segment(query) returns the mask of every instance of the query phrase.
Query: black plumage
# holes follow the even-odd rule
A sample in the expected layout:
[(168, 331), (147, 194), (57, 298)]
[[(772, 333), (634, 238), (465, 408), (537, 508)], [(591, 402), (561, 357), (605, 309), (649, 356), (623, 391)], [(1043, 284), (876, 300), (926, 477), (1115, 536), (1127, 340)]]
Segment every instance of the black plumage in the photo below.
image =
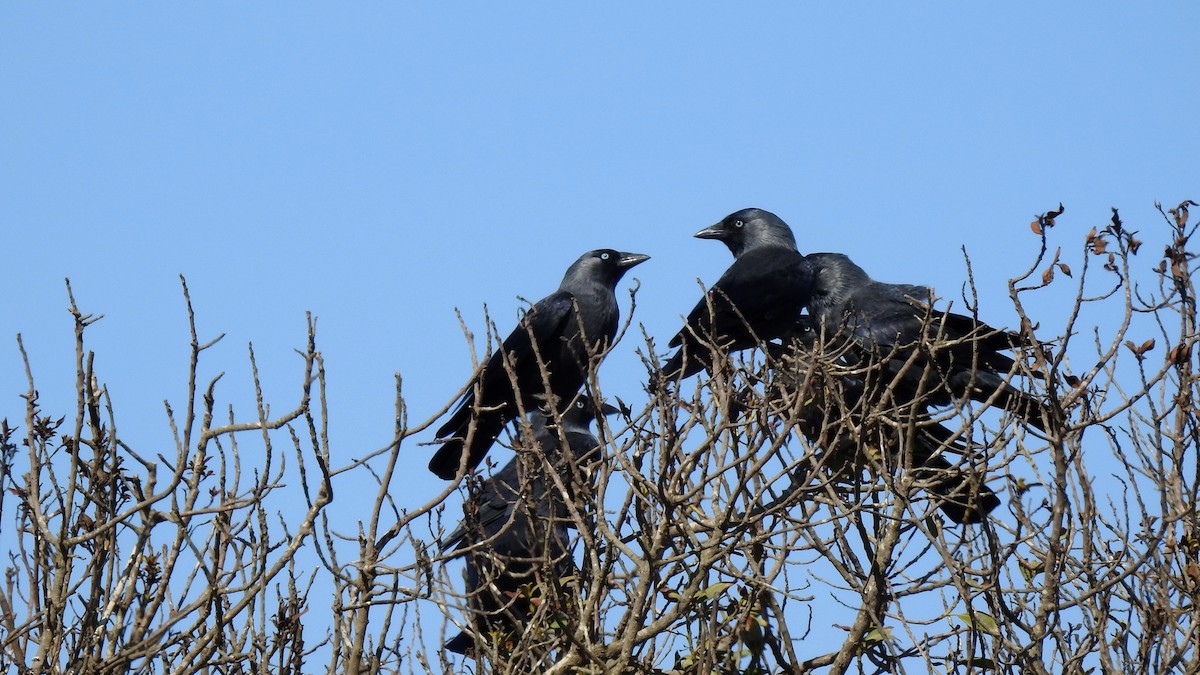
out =
[(1017, 362), (1007, 353), (1022, 347), (1024, 342), (1018, 333), (996, 329), (974, 318), (934, 309), (934, 292), (926, 286), (877, 282), (842, 253), (818, 253), (807, 256), (815, 277), (808, 311), (828, 342), (845, 346), (844, 356), (853, 363), (879, 363), (894, 380), (897, 398), (920, 396), (922, 405), (947, 405), (967, 397), (980, 402), (991, 401), (1011, 411), (1036, 428), (1044, 428), (1043, 403), (1009, 383)]
[(774, 398), (791, 402), (797, 427), (809, 442), (823, 451), (812, 462), (839, 473), (857, 473), (872, 455), (896, 468), (907, 464), (917, 479), (936, 496), (935, 502), (954, 523), (978, 523), (1001, 503), (998, 497), (983, 481), (982, 475), (971, 466), (978, 458), (976, 449), (932, 417), (927, 403), (887, 399), (888, 381), (881, 380), (879, 372), (845, 363), (845, 359), (815, 359), (817, 336), (807, 315), (789, 340), (769, 349)]
[[(478, 465), (506, 424), (524, 411), (535, 411), (539, 399), (571, 400), (586, 380), (590, 362), (610, 346), (618, 327), (619, 311), (614, 288), (627, 270), (649, 258), (642, 254), (601, 249), (586, 253), (569, 267), (557, 291), (534, 304), (481, 370), (447, 422), (438, 429), (436, 437), (446, 439), (429, 463), (429, 469), (442, 479), (453, 480), (462, 468), (469, 471)], [(549, 389), (544, 384), (541, 363), (548, 372)], [(463, 466), (464, 449), (467, 456)]]
[(669, 343), (669, 347), (679, 347), (662, 369), (667, 379), (686, 378), (710, 366), (714, 347), (730, 351), (744, 350), (765, 341), (782, 336), (792, 330), (809, 298), (813, 275), (805, 257), (797, 251), (794, 235), (786, 223), (773, 213), (750, 207), (731, 214), (718, 223), (697, 233), (695, 237), (719, 240), (729, 248), (735, 260), (690, 313), (683, 328)]
[[(560, 580), (575, 574), (575, 565), (569, 551), (568, 529), (575, 526), (566, 502), (574, 499), (579, 476), (569, 471), (573, 467), (585, 467), (595, 459), (600, 443), (589, 427), (598, 415), (618, 412), (606, 403), (598, 407), (590, 399), (579, 398), (560, 416), (561, 428), (543, 412), (531, 415), (532, 443), (521, 440), (518, 446), (545, 456), (569, 493), (564, 494), (547, 473), (541, 457), (528, 455), (515, 457), (474, 491), (464, 506), (464, 521), (440, 542), (443, 550), (462, 551), (466, 558), (466, 593), (475, 631), (482, 637), (521, 630), (524, 622), (534, 611), (528, 599), (521, 588), (550, 574)], [(445, 650), (466, 654), (476, 644), (474, 636), (464, 630), (446, 642)], [(569, 453), (560, 452), (562, 437), (566, 437)]]

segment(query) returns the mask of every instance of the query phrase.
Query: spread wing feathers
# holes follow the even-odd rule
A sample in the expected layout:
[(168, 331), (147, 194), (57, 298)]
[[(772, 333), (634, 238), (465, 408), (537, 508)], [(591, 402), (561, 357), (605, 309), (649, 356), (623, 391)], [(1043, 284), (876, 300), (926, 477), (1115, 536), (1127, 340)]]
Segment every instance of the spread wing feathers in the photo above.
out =
[[(912, 433), (903, 423), (899, 428), (871, 423), (871, 403), (874, 399), (873, 385), (853, 370), (838, 374), (809, 367), (808, 361), (813, 339), (810, 332), (794, 338), (790, 355), (787, 346), (769, 349), (778, 364), (770, 390), (772, 395), (782, 395), (783, 400), (794, 400), (799, 393), (806, 398), (798, 413), (798, 428), (810, 442), (820, 446), (823, 451), (821, 461), (836, 471), (860, 464), (864, 457), (863, 447), (870, 446), (888, 454), (891, 462), (900, 462), (904, 451), (910, 452), (912, 472), (934, 496), (934, 502), (954, 523), (979, 523), (1001, 503), (998, 497), (984, 482), (985, 475), (970, 465), (976, 458), (977, 449), (948, 427), (931, 419), (927, 407), (920, 404), (895, 409), (896, 421), (906, 421), (916, 426)], [(959, 465), (947, 458), (961, 455)]]
[[(1034, 397), (1006, 383), (1006, 376), (1016, 369), (1016, 361), (1005, 352), (1020, 348), (1024, 343), (1019, 334), (994, 328), (972, 317), (936, 309), (932, 305), (933, 293), (927, 287), (873, 282), (852, 297), (846, 311), (847, 329), (857, 342), (880, 356), (889, 357), (885, 370), (893, 375), (903, 371), (909, 377), (920, 377), (922, 369), (930, 362), (923, 355), (915, 360), (916, 368), (907, 368), (910, 355), (904, 351), (925, 335), (937, 347), (931, 364), (941, 372), (945, 389), (957, 396), (966, 396), (982, 402), (994, 397), (995, 403), (1009, 410), (1039, 429), (1044, 427), (1041, 411), (1043, 404)], [(949, 404), (949, 398), (934, 398), (931, 403)]]
[(1002, 503), (994, 491), (982, 482), (981, 474), (955, 467), (942, 454), (932, 454), (928, 439), (919, 439), (912, 463), (923, 468), (915, 473), (931, 481), (929, 489), (938, 496), (937, 505), (953, 523), (979, 523)]
[(1014, 333), (996, 329), (972, 317), (938, 309), (933, 306), (933, 291), (927, 287), (875, 283), (851, 299), (848, 312), (852, 319), (856, 336), (868, 339), (881, 347), (890, 348), (915, 342), (922, 336), (947, 342), (955, 356), (977, 352), (987, 366), (998, 356), (1006, 371), (1016, 362), (1007, 356), (991, 352), (1019, 348), (1022, 344), (1020, 336)]

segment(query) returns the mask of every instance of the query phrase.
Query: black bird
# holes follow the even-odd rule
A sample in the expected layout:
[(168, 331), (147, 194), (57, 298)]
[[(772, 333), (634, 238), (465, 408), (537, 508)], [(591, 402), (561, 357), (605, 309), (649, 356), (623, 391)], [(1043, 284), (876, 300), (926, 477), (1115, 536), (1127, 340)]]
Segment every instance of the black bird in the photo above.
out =
[(777, 215), (761, 209), (749, 208), (731, 214), (718, 223), (695, 234), (696, 238), (715, 239), (724, 243), (735, 257), (734, 262), (709, 290), (687, 317), (685, 326), (669, 343), (669, 347), (680, 347), (664, 366), (663, 373), (669, 379), (686, 378), (711, 365), (711, 355), (714, 344), (730, 351), (742, 350), (781, 336), (792, 330), (809, 298), (813, 274), (804, 256), (798, 252), (792, 230)]
[[(464, 551), (466, 558), (466, 595), (477, 633), (484, 638), (493, 633), (519, 631), (533, 610), (527, 598), (522, 597), (521, 587), (531, 583), (541, 574), (549, 573), (561, 579), (575, 574), (575, 566), (568, 547), (568, 529), (575, 526), (565, 502), (576, 495), (559, 493), (538, 458), (526, 456), (514, 458), (478, 488), (464, 506), (464, 521), (441, 541), (442, 550)], [(561, 416), (561, 430), (551, 417), (541, 412), (530, 415), (533, 443), (520, 445), (547, 457), (569, 491), (572, 487), (571, 465), (585, 466), (594, 459), (600, 443), (589, 427), (599, 414), (610, 415), (618, 410), (607, 404), (597, 405), (587, 398), (577, 398)], [(464, 630), (444, 644), (445, 650), (466, 654), (477, 642)], [(563, 435), (567, 441), (570, 453), (559, 452)]]
[[(953, 523), (979, 523), (1001, 503), (997, 496), (967, 464), (976, 455), (976, 449), (957, 436), (954, 431), (931, 419), (928, 404), (881, 404), (888, 383), (871, 376), (870, 371), (845, 363), (845, 359), (813, 360), (817, 336), (809, 316), (803, 316), (795, 334), (783, 344), (768, 346), (773, 398), (791, 403), (797, 428), (813, 446), (822, 449), (821, 457), (812, 459), (814, 467), (822, 465), (836, 473), (857, 473), (873, 449), (880, 456), (886, 455), (893, 467), (909, 461), (914, 475), (936, 496), (936, 503)], [(879, 412), (886, 412), (887, 422), (880, 421)], [(952, 464), (953, 457), (964, 458)]]
[[(806, 256), (815, 275), (808, 307), (818, 330), (824, 331), (825, 339), (846, 346), (845, 358), (860, 364), (870, 362), (882, 364), (885, 373), (897, 379), (897, 396), (922, 397), (922, 405), (946, 405), (964, 397), (983, 402), (994, 401), (1039, 429), (1044, 429), (1042, 402), (1006, 382), (1015, 368), (1015, 360), (1005, 352), (1021, 348), (1025, 344), (1019, 334), (994, 328), (971, 317), (933, 309), (934, 292), (926, 286), (881, 283), (872, 279), (845, 255), (834, 253), (819, 253)], [(917, 352), (917, 344), (923, 337), (936, 347), (926, 353)]]
[[(599, 417), (592, 401), (582, 397), (576, 399), (561, 416), (561, 426), (541, 410), (530, 416), (533, 444), (519, 443), (523, 447), (535, 449), (551, 458), (551, 462), (561, 474), (572, 464), (587, 464), (600, 443), (589, 427)], [(478, 513), (474, 515), (476, 528), (486, 533), (493, 524), (507, 522), (516, 500), (511, 499), (521, 494), (520, 466), (519, 456), (514, 458), (481, 485), (477, 501)], [(530, 501), (547, 507), (538, 510), (537, 515), (548, 517), (553, 510), (547, 504), (547, 489), (543, 476), (538, 474), (530, 487)], [(465, 519), (458, 527), (440, 541), (442, 550), (460, 550), (469, 529)], [(616, 413), (618, 409), (608, 404), (600, 404), (599, 413), (606, 416)], [(570, 455), (560, 453), (560, 429), (567, 439)], [(569, 476), (563, 474), (564, 483), (570, 486)]]
[[(444, 480), (453, 480), (463, 466), (462, 454), (466, 451), (465, 469), (469, 471), (478, 465), (506, 424), (519, 416), (521, 407), (527, 411), (537, 410), (537, 397), (570, 401), (585, 382), (591, 360), (610, 346), (618, 327), (619, 311), (614, 288), (627, 270), (650, 258), (646, 255), (601, 249), (586, 253), (569, 267), (557, 291), (534, 304), (476, 377), (450, 418), (436, 433), (437, 438), (448, 439), (437, 451), (429, 464), (429, 470)], [(539, 359), (548, 372), (549, 390), (545, 387)]]

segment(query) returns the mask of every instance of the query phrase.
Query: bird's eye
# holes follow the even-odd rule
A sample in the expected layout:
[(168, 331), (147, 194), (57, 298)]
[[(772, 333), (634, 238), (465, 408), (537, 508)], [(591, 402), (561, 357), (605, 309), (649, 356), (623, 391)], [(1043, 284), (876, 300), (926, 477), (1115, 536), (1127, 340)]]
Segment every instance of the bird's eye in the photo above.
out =
[(610, 254), (606, 252), (600, 254), (600, 258), (603, 260), (607, 260), (610, 258)]
[(744, 224), (745, 223), (741, 220), (736, 220), (734, 226), (737, 228), (743, 228)]

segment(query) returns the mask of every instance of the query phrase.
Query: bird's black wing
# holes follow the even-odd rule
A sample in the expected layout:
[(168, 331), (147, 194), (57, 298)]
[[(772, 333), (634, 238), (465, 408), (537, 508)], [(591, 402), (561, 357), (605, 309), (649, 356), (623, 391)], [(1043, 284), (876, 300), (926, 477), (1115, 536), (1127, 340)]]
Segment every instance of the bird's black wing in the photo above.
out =
[[(450, 533), (439, 542), (442, 551), (459, 551), (472, 542), (480, 535), (486, 538), (491, 533), (500, 531), (504, 522), (510, 519), (514, 506), (520, 498), (519, 458), (515, 457), (480, 486), (479, 490), (469, 498), (468, 504), (463, 509), (475, 508), (475, 512), (472, 517), (466, 518)], [(477, 536), (467, 536), (473, 533)]]
[[(875, 351), (885, 353), (898, 346), (909, 346), (920, 338), (931, 292), (927, 287), (887, 284), (872, 282), (855, 291), (851, 296), (846, 308), (844, 329), (865, 346)], [(833, 330), (843, 329), (843, 326), (832, 326)]]
[[(937, 504), (952, 522), (959, 523), (979, 523), (1000, 504), (999, 497), (984, 483), (985, 475), (970, 465), (979, 450), (944, 425), (931, 420), (924, 405), (910, 411), (915, 417), (896, 418), (904, 423), (896, 427), (873, 424), (861, 414), (873, 408), (865, 399), (871, 395), (872, 384), (860, 374), (849, 371), (832, 378), (821, 369), (813, 370), (807, 365), (813, 338), (803, 333), (789, 346), (768, 349), (787, 366), (776, 373), (770, 393), (779, 392), (792, 401), (797, 393), (804, 393), (806, 402), (799, 412), (797, 427), (811, 443), (821, 446), (823, 452), (817, 462), (836, 472), (858, 465), (864, 458), (863, 447), (869, 444), (888, 454), (894, 464), (905, 460), (901, 452), (909, 451), (912, 469), (934, 495)], [(948, 457), (962, 455), (960, 464), (952, 464)]]
[[(476, 409), (501, 408), (495, 411), (479, 412), (475, 436), (471, 445), (468, 469), (477, 466), (496, 436), (502, 431), (505, 424), (519, 414), (517, 398), (509, 371), (505, 366), (505, 358), (511, 362), (519, 393), (523, 396), (543, 391), (541, 371), (538, 364), (538, 354), (545, 363), (558, 352), (560, 344), (569, 331), (574, 317), (574, 296), (566, 291), (558, 291), (534, 304), (498, 350), (494, 352), (479, 375), (478, 383), (467, 391), (448, 421), (437, 430), (436, 438), (453, 437), (439, 448), (429, 463), (429, 469), (440, 477), (449, 480), (457, 473), (463, 450), (463, 442)], [(480, 393), (477, 403), (476, 390)]]
[[(891, 376), (903, 371), (915, 387), (926, 388), (917, 384), (927, 361), (915, 369), (907, 368), (908, 348), (925, 335), (936, 344), (941, 344), (932, 363), (939, 371), (942, 382), (954, 395), (985, 401), (994, 397), (996, 403), (1038, 428), (1043, 428), (1042, 411), (1044, 405), (1034, 397), (1005, 382), (1017, 363), (1007, 352), (1023, 344), (1018, 334), (994, 328), (972, 317), (939, 310), (932, 306), (932, 291), (926, 287), (875, 282), (855, 293), (848, 316), (852, 334), (865, 349), (887, 359), (886, 370)], [(943, 405), (950, 401), (936, 396), (930, 402)], [(892, 355), (897, 347), (901, 352)]]
[[(512, 387), (509, 373), (504, 364), (505, 354), (515, 364), (518, 382), (528, 377), (527, 371), (537, 370), (534, 345), (543, 359), (563, 336), (573, 313), (573, 295), (565, 291), (558, 291), (534, 304), (524, 315), (518, 325), (503, 342), (501, 348), (494, 352), (480, 374), (479, 388), (484, 405), (495, 405), (506, 401)], [(438, 429), (436, 437), (441, 438), (451, 435), (469, 421), (475, 402), (475, 386), (467, 390), (449, 420)]]
[[(670, 374), (678, 371), (686, 357), (689, 361), (683, 372), (685, 377), (703, 369), (708, 342), (715, 341), (733, 350), (749, 348), (760, 341), (777, 337), (790, 331), (799, 319), (801, 310), (808, 300), (812, 285), (812, 271), (800, 253), (779, 247), (766, 247), (748, 251), (736, 260), (709, 290), (688, 316), (684, 328), (668, 342), (670, 347), (682, 347), (668, 362), (663, 371)], [(693, 352), (689, 358), (684, 356), (685, 351)]]

